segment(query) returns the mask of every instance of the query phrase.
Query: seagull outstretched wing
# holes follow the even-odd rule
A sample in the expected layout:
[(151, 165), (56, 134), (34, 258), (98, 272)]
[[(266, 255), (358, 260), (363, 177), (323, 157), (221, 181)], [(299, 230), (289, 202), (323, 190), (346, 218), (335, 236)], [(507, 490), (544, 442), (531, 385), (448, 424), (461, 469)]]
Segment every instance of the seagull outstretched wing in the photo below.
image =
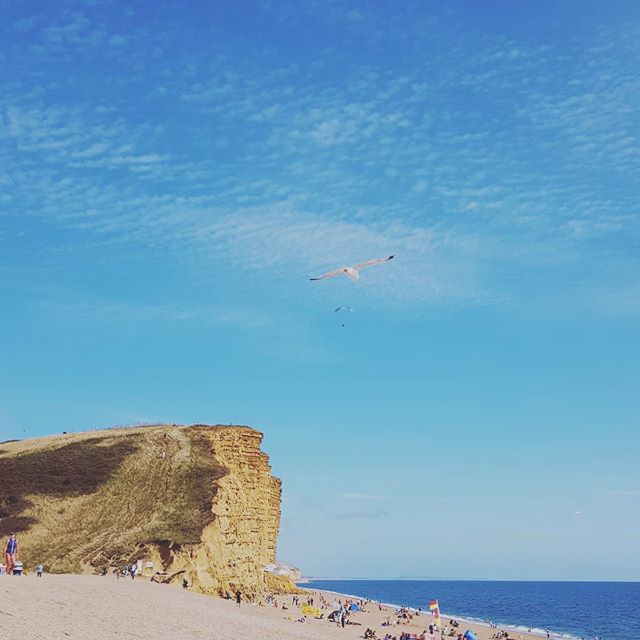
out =
[(353, 281), (358, 281), (360, 277), (359, 271), (364, 268), (389, 261), (394, 258), (394, 254), (385, 258), (382, 258), (370, 260), (360, 263), (352, 267), (351, 266), (347, 266), (325, 273), (319, 276), (310, 278), (310, 280), (315, 281), (334, 277), (340, 275), (344, 275), (348, 277)]
[(358, 270), (388, 261), (394, 258), (394, 255), (392, 255), (387, 257), (369, 260), (358, 264), (353, 267), (354, 269)]
[(323, 274), (319, 276), (310, 278), (313, 281), (325, 279), (333, 277), (340, 275), (344, 273), (343, 269), (337, 269), (332, 271)]

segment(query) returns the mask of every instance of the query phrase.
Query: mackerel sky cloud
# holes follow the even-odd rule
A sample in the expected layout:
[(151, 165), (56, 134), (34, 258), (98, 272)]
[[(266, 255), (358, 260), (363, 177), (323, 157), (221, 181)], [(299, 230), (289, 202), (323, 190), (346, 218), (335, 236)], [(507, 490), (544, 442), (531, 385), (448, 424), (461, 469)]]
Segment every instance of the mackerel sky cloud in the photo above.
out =
[[(17, 16), (5, 25), (6, 90), (2, 99), (3, 164), (12, 169), (3, 182), (3, 215), (54, 226), (64, 234), (80, 229), (101, 242), (142, 243), (157, 252), (171, 245), (201, 253), (204, 245), (221, 260), (248, 271), (297, 269), (304, 272), (336, 259), (353, 260), (372, 251), (396, 250), (429, 286), (417, 288), (411, 279), (403, 293), (422, 300), (441, 295), (468, 300), (527, 295), (527, 289), (505, 282), (505, 273), (521, 268), (534, 288), (552, 271), (572, 280), (577, 269), (592, 271), (601, 290), (621, 283), (597, 267), (611, 258), (607, 246), (619, 240), (623, 249), (638, 239), (637, 192), (628, 186), (639, 178), (637, 77), (634, 71), (638, 38), (637, 26), (580, 25), (569, 38), (559, 38), (564, 25), (524, 38), (492, 33), (467, 25), (462, 36), (464, 14), (418, 11), (417, 6), (371, 11), (309, 5), (295, 20), (275, 7), (254, 7), (248, 28), (264, 19), (295, 42), (300, 20), (319, 27), (308, 47), (295, 53), (259, 37), (249, 48), (238, 33), (216, 38), (217, 29), (237, 19), (228, 8), (208, 8), (209, 25), (195, 23), (181, 10), (167, 20), (171, 5), (135, 11), (71, 3), (29, 18)], [(324, 263), (310, 230), (323, 237)], [(333, 42), (313, 42), (332, 32)], [(185, 35), (191, 33), (193, 45), (185, 50)], [(620, 268), (629, 268), (623, 251)], [(384, 45), (390, 56), (375, 53)]]

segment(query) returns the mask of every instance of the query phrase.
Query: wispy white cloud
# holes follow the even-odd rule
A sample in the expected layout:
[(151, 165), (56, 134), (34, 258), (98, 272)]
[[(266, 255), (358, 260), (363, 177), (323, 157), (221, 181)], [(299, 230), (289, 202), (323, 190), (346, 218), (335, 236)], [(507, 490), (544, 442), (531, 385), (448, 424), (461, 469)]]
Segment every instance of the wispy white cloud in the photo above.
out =
[(72, 320), (102, 324), (106, 326), (123, 326), (123, 321), (129, 326), (168, 323), (186, 323), (195, 322), (213, 325), (229, 326), (244, 330), (274, 330), (282, 321), (282, 317), (277, 317), (264, 310), (219, 304), (147, 304), (136, 302), (126, 302), (102, 300), (69, 301), (50, 299), (43, 299), (38, 305), (39, 310), (48, 317), (63, 317), (67, 320)]
[(640, 496), (640, 489), (636, 490), (637, 489), (625, 489), (623, 490), (613, 490), (608, 492), (609, 495), (616, 496)]
[[(49, 97), (22, 89), (0, 99), (0, 203), (5, 212), (24, 212), (104, 243), (136, 243), (151, 250), (166, 250), (278, 283), (294, 272), (302, 279), (319, 269), (390, 252), (399, 254), (395, 267), (367, 275), (390, 301), (457, 300), (483, 302), (519, 295), (509, 283), (514, 270), (528, 273), (527, 282), (544, 288), (548, 273), (588, 271), (591, 265), (614, 260), (608, 244), (614, 240), (630, 251), (639, 234), (639, 212), (629, 183), (639, 170), (635, 100), (638, 87), (619, 51), (634, 48), (633, 31), (593, 33), (591, 50), (575, 45), (572, 60), (555, 46), (471, 34), (464, 47), (452, 46), (429, 15), (409, 27), (433, 33), (430, 55), (419, 55), (420, 39), (402, 38), (403, 46), (412, 47), (411, 65), (357, 64), (326, 73), (333, 51), (306, 66), (284, 63), (271, 51), (243, 56), (217, 45), (209, 55), (188, 54), (157, 69), (145, 62), (143, 30), (122, 37), (97, 14), (67, 12), (38, 32), (39, 44), (75, 53), (86, 46), (125, 50), (146, 78), (131, 104), (106, 92), (67, 100), (54, 85), (41, 88)], [(350, 30), (366, 22), (371, 40), (401, 37), (396, 30), (407, 21), (393, 16), (388, 31), (375, 32), (376, 11), (357, 17), (335, 4), (301, 10), (321, 13)], [(170, 122), (137, 114), (155, 112), (159, 103), (176, 115)], [(474, 110), (458, 99), (460, 87), (476, 100)], [(171, 29), (156, 35), (161, 47), (173, 37)], [(104, 87), (135, 80), (109, 76)], [(599, 282), (601, 288), (626, 289), (620, 282)], [(560, 63), (564, 64), (563, 86), (554, 81)], [(585, 55), (588, 65), (576, 64)]]
[(382, 496), (373, 494), (353, 492), (344, 493), (343, 497), (348, 500), (364, 501), (373, 500), (379, 500), (383, 499)]

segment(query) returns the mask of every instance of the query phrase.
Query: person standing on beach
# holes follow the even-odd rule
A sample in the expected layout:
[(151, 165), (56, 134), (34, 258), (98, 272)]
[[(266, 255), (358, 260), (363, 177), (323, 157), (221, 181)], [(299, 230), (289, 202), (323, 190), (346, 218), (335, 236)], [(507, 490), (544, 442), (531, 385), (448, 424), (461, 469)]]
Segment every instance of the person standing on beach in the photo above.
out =
[(36, 568), (37, 577), (40, 578), (42, 577), (43, 571), (43, 565), (40, 563), (39, 563)]
[(235, 595), (236, 597), (236, 601), (238, 608), (241, 604), (242, 595), (240, 590), (237, 590)]
[(15, 566), (19, 552), (19, 545), (15, 534), (11, 533), (5, 545), (4, 551), (6, 568), (6, 574), (11, 575)]

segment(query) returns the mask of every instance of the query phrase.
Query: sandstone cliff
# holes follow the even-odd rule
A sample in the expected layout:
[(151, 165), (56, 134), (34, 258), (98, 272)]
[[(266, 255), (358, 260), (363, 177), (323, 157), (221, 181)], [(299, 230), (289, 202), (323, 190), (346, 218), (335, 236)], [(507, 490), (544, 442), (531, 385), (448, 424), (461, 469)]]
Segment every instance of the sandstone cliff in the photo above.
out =
[(27, 567), (42, 561), (50, 572), (96, 572), (138, 561), (148, 575), (159, 571), (161, 580), (181, 582), (184, 577), (196, 588), (207, 593), (221, 593), (239, 588), (249, 596), (265, 592), (269, 578), (262, 569), (274, 561), (280, 518), (280, 481), (272, 476), (267, 455), (260, 450), (262, 434), (248, 427), (159, 425), (150, 427), (106, 430), (0, 444), (0, 535), (17, 532), (22, 549), (21, 558)]

